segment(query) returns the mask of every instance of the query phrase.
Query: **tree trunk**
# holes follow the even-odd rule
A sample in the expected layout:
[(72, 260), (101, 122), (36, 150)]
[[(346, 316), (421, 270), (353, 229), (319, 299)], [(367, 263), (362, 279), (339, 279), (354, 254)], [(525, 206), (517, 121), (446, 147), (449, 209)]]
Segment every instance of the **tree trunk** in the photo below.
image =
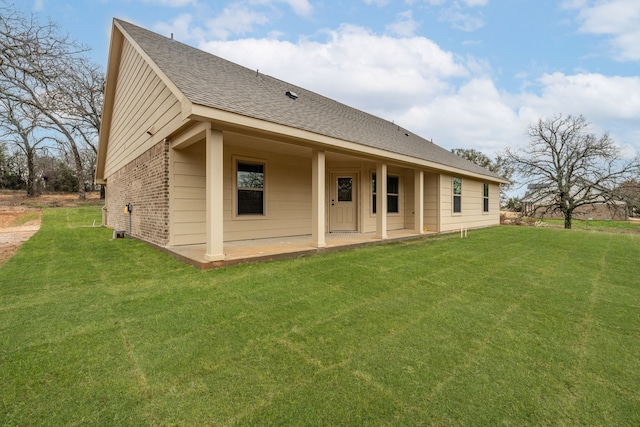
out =
[(77, 147), (74, 142), (71, 142), (71, 147), (74, 159), (76, 170), (76, 174), (78, 181), (78, 196), (79, 200), (86, 200), (86, 196), (83, 165), (81, 157)]
[(572, 210), (568, 210), (564, 212), (564, 228), (567, 229), (571, 229), (572, 227)]
[(26, 182), (27, 197), (35, 197), (39, 195), (39, 189), (36, 182), (36, 177), (34, 159), (34, 153), (28, 149), (26, 154), (27, 160), (27, 184)]

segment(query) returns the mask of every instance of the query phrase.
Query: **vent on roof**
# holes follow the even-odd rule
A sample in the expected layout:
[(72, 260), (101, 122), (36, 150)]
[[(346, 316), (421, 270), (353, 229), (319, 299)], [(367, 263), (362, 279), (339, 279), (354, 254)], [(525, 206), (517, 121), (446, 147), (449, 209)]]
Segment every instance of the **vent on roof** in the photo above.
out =
[(289, 91), (287, 91), (286, 94), (289, 98), (296, 100), (298, 97), (298, 96), (295, 92)]

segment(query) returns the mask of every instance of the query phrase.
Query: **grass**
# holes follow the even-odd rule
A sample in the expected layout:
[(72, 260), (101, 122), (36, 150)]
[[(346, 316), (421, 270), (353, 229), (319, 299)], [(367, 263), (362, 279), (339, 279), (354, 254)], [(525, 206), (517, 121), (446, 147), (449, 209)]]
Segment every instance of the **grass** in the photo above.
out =
[[(631, 231), (640, 232), (640, 222), (622, 221), (602, 220), (574, 219), (572, 221), (572, 229), (582, 229), (598, 231), (614, 231), (627, 232)], [(553, 219), (545, 218), (543, 222), (551, 225), (564, 227), (564, 219)]]
[(268, 263), (232, 267), (214, 271), (198, 271), (131, 239), (110, 240), (111, 230), (90, 227), (101, 214), (96, 207), (45, 209), (42, 228), (0, 271), (0, 425), (622, 425), (640, 425), (640, 236), (634, 235), (505, 226), (470, 232), (467, 240), (451, 235)]

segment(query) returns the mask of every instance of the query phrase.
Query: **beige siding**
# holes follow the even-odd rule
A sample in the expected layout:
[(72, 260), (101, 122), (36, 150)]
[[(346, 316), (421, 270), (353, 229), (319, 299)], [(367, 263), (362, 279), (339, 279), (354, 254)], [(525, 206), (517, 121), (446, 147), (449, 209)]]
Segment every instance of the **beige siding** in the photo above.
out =
[[(224, 227), (224, 240), (228, 241), (258, 238), (287, 236), (311, 234), (311, 157), (301, 158), (278, 153), (256, 151), (239, 147), (225, 145), (224, 164), (225, 174)], [(265, 216), (256, 218), (237, 216), (235, 206), (234, 170), (237, 159), (265, 162)]]
[(435, 173), (425, 173), (424, 176), (425, 181), (424, 186), (424, 225), (427, 229), (428, 232), (440, 232), (438, 213), (439, 199), (438, 188), (439, 190), (439, 174)]
[[(311, 157), (304, 158), (266, 151), (257, 151), (232, 145), (224, 144), (224, 241), (311, 234)], [(170, 163), (172, 180), (170, 201), (171, 245), (179, 245), (204, 243), (206, 222), (205, 188), (206, 182), (205, 145), (203, 140), (184, 150), (173, 150)], [(235, 215), (234, 174), (237, 159), (247, 160), (265, 163), (265, 193), (266, 215), (259, 217), (239, 216)]]
[(485, 227), (499, 224), (499, 187), (495, 184), (491, 184), (489, 189), (490, 205), (488, 214), (483, 212), (483, 186), (484, 182), (462, 177), (461, 213), (453, 213), (453, 201), (452, 186), (453, 176), (442, 174), (440, 182), (441, 196), (440, 200), (441, 204), (440, 214), (441, 214), (441, 232), (460, 230), (461, 225), (470, 228)]
[(170, 173), (171, 177), (170, 198), (170, 206), (171, 236), (170, 245), (179, 245), (205, 243), (206, 211), (205, 194), (206, 177), (205, 146), (204, 141), (202, 143), (194, 144), (184, 150), (172, 150), (170, 157)]
[(414, 174), (413, 170), (405, 170), (402, 179), (404, 186), (402, 193), (404, 197), (403, 209), (404, 209), (404, 228), (410, 229), (414, 229), (414, 225), (415, 211), (414, 202), (415, 196), (414, 192), (415, 184), (414, 179)]
[[(389, 166), (387, 174), (393, 176), (397, 176), (399, 180), (399, 196), (398, 207), (399, 213), (391, 213), (387, 214), (387, 230), (395, 230), (413, 227), (410, 225), (405, 227), (405, 217), (406, 209), (405, 202), (407, 191), (406, 180), (404, 174), (404, 170), (392, 167)], [(411, 184), (411, 192), (413, 187)]]
[[(395, 230), (409, 228), (413, 228), (413, 177), (412, 172), (405, 169), (394, 167), (389, 167), (386, 174), (399, 177), (399, 213), (389, 213), (387, 216), (387, 230)], [(371, 179), (376, 170), (376, 163), (367, 163), (362, 163), (362, 189), (363, 223), (362, 232), (376, 232), (376, 214), (373, 213), (373, 203)]]
[[(113, 114), (109, 136), (109, 145), (108, 154), (105, 165), (105, 174), (107, 178), (162, 140), (181, 122), (181, 106), (178, 100), (135, 50), (126, 39), (123, 45), (122, 54), (115, 93)], [(147, 134), (147, 130), (153, 127), (153, 135)]]
[(373, 163), (361, 163), (361, 193), (360, 191), (361, 199), (361, 212), (362, 224), (360, 228), (361, 232), (375, 232), (376, 228), (376, 217), (373, 213), (372, 182), (372, 176), (376, 171), (376, 165)]

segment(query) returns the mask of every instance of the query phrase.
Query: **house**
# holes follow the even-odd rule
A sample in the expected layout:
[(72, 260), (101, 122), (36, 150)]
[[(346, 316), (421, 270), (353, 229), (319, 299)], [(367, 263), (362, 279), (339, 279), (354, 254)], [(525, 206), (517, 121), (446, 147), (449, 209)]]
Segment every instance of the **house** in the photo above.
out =
[(463, 226), (471, 228), (499, 225), (499, 184), (506, 180), (392, 123), (291, 84), (238, 65), (118, 19), (113, 21), (95, 182), (107, 185), (103, 223), (157, 246), (171, 250), (199, 245), (205, 262), (225, 261), (227, 248), (235, 241), (302, 236), (309, 248), (323, 249), (332, 235), (346, 232), (384, 242), (393, 230), (404, 230), (406, 234), (455, 231)]

